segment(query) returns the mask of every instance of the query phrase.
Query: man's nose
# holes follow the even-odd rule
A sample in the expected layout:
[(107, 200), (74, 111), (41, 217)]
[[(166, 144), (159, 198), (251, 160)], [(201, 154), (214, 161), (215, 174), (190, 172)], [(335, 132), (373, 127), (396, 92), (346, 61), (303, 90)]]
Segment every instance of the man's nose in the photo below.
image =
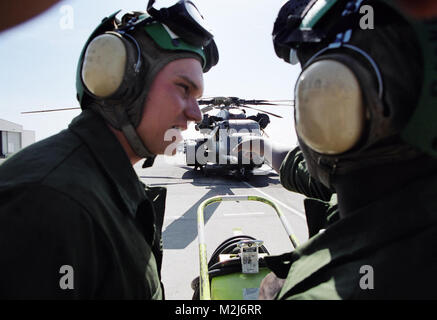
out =
[(202, 120), (202, 114), (199, 107), (198, 103), (196, 99), (193, 99), (185, 111), (186, 117), (187, 117), (189, 121), (193, 121), (198, 122)]

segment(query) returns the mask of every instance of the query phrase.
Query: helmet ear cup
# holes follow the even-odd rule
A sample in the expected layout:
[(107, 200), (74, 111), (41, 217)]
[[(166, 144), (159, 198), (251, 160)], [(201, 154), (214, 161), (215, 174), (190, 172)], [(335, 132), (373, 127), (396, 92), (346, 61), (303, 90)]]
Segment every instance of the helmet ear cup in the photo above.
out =
[(126, 98), (127, 91), (131, 90), (135, 87), (132, 82), (138, 74), (135, 70), (136, 60), (138, 55), (136, 50), (133, 45), (119, 34), (115, 32), (106, 32), (93, 39), (88, 45), (83, 58), (81, 73), (82, 82), (86, 91), (92, 96), (99, 100), (114, 100), (122, 97)]
[(127, 60), (127, 50), (125, 45), (121, 38), (113, 34), (105, 33), (93, 39), (88, 46), (85, 53), (83, 63), (82, 72), (81, 76), (84, 84), (88, 91), (98, 98), (106, 98), (114, 94), (120, 86), (123, 81)]
[(340, 154), (353, 148), (362, 137), (365, 125), (365, 116), (366, 112), (363, 101), (363, 96), (360, 84), (354, 72), (344, 64), (338, 61), (329, 59), (323, 59), (310, 64), (300, 75), (295, 89), (296, 97), (296, 112), (295, 117), (297, 134), (311, 149), (323, 154)]

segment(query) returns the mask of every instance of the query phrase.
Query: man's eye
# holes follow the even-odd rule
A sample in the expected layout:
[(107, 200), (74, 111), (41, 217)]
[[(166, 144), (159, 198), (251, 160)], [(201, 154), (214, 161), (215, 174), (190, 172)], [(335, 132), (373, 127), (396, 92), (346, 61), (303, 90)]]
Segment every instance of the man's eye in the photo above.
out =
[(189, 87), (186, 85), (181, 83), (177, 85), (179, 86), (183, 89), (185, 94), (188, 94), (189, 92)]

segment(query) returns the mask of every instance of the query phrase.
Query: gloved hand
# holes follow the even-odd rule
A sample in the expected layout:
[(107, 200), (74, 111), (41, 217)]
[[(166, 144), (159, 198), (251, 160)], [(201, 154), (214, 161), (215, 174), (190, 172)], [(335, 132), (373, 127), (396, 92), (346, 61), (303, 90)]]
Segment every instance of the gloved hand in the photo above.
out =
[(281, 279), (276, 276), (273, 272), (270, 272), (262, 281), (260, 287), (259, 295), (258, 299), (261, 300), (273, 300), (277, 294), (278, 294), (284, 284), (285, 280), (286, 279)]

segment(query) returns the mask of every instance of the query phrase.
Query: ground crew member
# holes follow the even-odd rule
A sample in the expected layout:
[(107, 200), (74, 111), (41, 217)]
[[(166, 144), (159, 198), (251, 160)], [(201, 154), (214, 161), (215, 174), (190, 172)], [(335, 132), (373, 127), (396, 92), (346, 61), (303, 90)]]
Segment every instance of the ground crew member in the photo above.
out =
[[(11, 157), (0, 168), (0, 298), (39, 299), (163, 299), (160, 271), (162, 258), (161, 231), (165, 206), (166, 189), (162, 188), (149, 188), (141, 183), (132, 166), (141, 159), (147, 159), (147, 164), (151, 165), (156, 154), (164, 154), (172, 142), (180, 140), (180, 131), (186, 129), (188, 121), (201, 121), (201, 115), (197, 102), (203, 91), (203, 74), (218, 62), (218, 53), (211, 33), (205, 26), (200, 14), (193, 15), (197, 10), (191, 2), (181, 1), (171, 7), (156, 10), (151, 0), (146, 13), (136, 12), (126, 14), (120, 19), (114, 14), (104, 19), (87, 41), (79, 60), (77, 75), (78, 98), (83, 110), (71, 123), (67, 129), (47, 139), (32, 145)], [(164, 139), (169, 130), (174, 132), (169, 139)]]
[[(267, 277), (261, 287), (261, 298), (294, 299), (375, 299), (435, 298), (437, 254), (434, 248), (437, 237), (437, 148), (435, 81), (435, 42), (432, 37), (435, 25), (404, 17), (390, 1), (352, 1), (310, 2), (300, 11), (293, 10), (293, 0), (286, 3), (278, 16), (273, 33), (276, 54), (288, 62), (299, 61), (303, 67), (295, 88), (295, 124), (299, 147), (288, 154), (280, 169), (281, 184), (312, 197), (304, 201), (311, 238), (293, 252), (277, 257), (271, 257), (269, 264), (275, 274)], [(369, 5), (374, 13), (374, 28), (363, 28), (361, 7)], [(331, 202), (325, 201), (331, 192), (333, 196)], [(324, 185), (322, 189), (309, 187)]]

